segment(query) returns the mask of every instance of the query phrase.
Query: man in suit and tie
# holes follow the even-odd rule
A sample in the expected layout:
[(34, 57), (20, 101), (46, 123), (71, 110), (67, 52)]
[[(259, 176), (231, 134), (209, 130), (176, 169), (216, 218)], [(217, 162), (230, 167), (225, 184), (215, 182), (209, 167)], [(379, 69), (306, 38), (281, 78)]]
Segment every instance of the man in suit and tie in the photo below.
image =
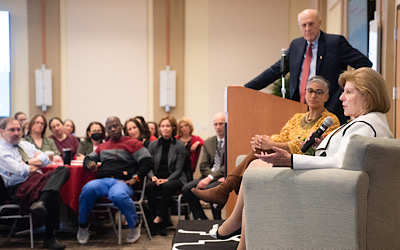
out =
[[(225, 180), (225, 173), (224, 160), (225, 162), (224, 154), (225, 132), (225, 114), (221, 113), (214, 114), (213, 125), (217, 135), (209, 138), (205, 141), (202, 150), (202, 156), (200, 160), (200, 165), (201, 177), (188, 183), (183, 186), (182, 191), (183, 194), (188, 203), (193, 214), (194, 219), (208, 219), (204, 212), (199, 200), (192, 192), (192, 188), (197, 188), (201, 190), (215, 187)], [(221, 219), (221, 212), (212, 206), (211, 207), (214, 219)]]
[[(320, 30), (321, 23), (321, 19), (317, 10), (307, 9), (298, 14), (298, 21), (302, 37), (293, 40), (287, 52), (287, 64), (288, 70), (282, 74), (290, 73), (290, 99), (298, 101), (304, 102), (305, 89), (307, 80), (313, 76), (318, 75), (322, 76), (330, 82), (329, 99), (325, 104), (326, 108), (337, 116), (342, 124), (346, 122), (348, 117), (344, 116), (342, 105), (339, 97), (341, 94), (341, 89), (338, 83), (338, 78), (340, 74), (350, 66), (354, 68), (367, 67), (373, 66), (368, 58), (359, 51), (351, 46), (343, 36), (339, 35), (327, 34)], [(265, 87), (281, 77), (281, 59), (274, 64), (244, 86), (252, 89), (259, 90)]]

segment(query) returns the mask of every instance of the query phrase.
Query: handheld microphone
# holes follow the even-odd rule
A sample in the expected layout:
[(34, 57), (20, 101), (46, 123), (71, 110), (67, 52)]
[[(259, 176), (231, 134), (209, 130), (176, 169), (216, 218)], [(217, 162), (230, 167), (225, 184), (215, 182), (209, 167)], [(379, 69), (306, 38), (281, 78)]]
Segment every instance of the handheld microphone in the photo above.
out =
[(287, 54), (287, 50), (284, 48), (282, 48), (281, 51), (281, 65), (280, 70), (282, 75), (286, 74), (287, 70), (287, 57), (286, 59)]
[(331, 117), (327, 117), (324, 121), (322, 125), (318, 128), (316, 132), (313, 133), (309, 141), (308, 141), (302, 146), (301, 150), (304, 154), (315, 142), (315, 139), (318, 138), (322, 137), (321, 136), (326, 130), (328, 128), (333, 124), (333, 121)]

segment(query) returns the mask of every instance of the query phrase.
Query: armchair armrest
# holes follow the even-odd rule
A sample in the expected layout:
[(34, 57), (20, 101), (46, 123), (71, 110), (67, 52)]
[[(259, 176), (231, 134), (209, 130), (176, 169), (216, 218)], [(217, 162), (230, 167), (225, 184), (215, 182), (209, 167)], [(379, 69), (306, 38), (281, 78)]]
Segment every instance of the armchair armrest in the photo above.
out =
[(286, 168), (261, 168), (253, 167), (246, 170), (244, 175), (243, 186), (245, 205), (244, 213), (246, 236), (246, 245), (248, 249), (365, 249), (367, 201), (369, 178), (365, 172), (336, 169), (308, 170), (294, 170)]

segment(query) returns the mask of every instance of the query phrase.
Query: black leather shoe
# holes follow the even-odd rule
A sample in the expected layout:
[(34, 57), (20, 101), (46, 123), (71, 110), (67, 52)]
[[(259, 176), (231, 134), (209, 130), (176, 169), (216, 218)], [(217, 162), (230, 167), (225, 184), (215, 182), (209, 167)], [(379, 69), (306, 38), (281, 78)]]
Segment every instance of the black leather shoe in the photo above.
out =
[(164, 222), (159, 223), (160, 225), (160, 235), (163, 236), (167, 236), (167, 223), (163, 221)]
[(150, 226), (150, 231), (152, 236), (155, 236), (160, 234), (160, 229), (159, 224), (161, 223), (152, 223), (151, 228)]
[(36, 201), (38, 202), (34, 202), (30, 207), (30, 211), (35, 214), (41, 216), (45, 216), (47, 214), (47, 210), (43, 201)]
[(65, 249), (66, 247), (66, 245), (61, 243), (62, 242), (60, 242), (54, 237), (50, 239), (44, 241), (44, 248), (51, 249)]

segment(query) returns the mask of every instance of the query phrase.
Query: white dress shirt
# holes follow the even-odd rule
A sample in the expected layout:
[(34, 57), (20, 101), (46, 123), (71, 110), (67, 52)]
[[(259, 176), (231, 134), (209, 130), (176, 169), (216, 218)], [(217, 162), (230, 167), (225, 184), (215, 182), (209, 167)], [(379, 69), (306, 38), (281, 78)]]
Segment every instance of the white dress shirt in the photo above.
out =
[[(6, 187), (8, 187), (24, 182), (28, 178), (30, 169), (29, 165), (24, 163), (20, 154), (17, 146), (10, 144), (3, 139), (0, 142), (0, 175), (3, 180)], [(51, 163), (47, 155), (40, 150), (36, 149), (34, 145), (26, 141), (20, 141), (18, 145), (23, 149), (30, 159), (35, 158), (35, 153), (40, 153), (37, 157), (43, 164), (44, 167)]]

